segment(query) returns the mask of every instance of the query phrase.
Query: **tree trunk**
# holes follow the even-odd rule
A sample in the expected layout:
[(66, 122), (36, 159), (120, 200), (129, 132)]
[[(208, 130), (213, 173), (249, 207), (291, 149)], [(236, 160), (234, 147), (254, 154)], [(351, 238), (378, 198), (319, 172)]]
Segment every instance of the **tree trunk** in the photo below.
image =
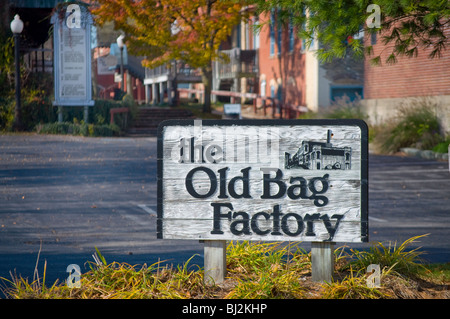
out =
[(203, 113), (211, 113), (211, 101), (212, 81), (212, 69), (211, 64), (208, 66), (204, 67), (201, 69), (202, 73), (202, 82), (204, 86), (204, 98)]

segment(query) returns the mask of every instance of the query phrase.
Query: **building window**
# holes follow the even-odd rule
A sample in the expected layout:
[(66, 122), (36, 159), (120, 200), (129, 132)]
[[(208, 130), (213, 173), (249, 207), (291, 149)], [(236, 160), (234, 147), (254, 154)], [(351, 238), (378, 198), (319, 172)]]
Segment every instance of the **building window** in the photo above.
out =
[[(253, 36), (253, 49), (259, 49), (260, 44), (260, 40), (259, 29), (258, 31), (254, 28), (252, 32)], [(253, 23), (256, 28), (259, 24), (259, 22), (257, 18), (255, 18), (254, 23)]]
[[(314, 50), (314, 38), (312, 38), (310, 43), (309, 47), (307, 47), (307, 43), (308, 41), (304, 38), (302, 38), (301, 43), (301, 53), (304, 53), (308, 51)], [(306, 17), (312, 16), (311, 15), (311, 14), (306, 12), (305, 8), (303, 11), (303, 15)], [(308, 29), (307, 28), (306, 20), (302, 25), (302, 29), (304, 30)]]
[(271, 94), (271, 98), (275, 98), (276, 87), (275, 85), (271, 85), (270, 88)]
[(261, 97), (265, 97), (266, 95), (266, 80), (262, 80), (260, 86), (260, 93)]
[(377, 42), (377, 35), (376, 33), (372, 33), (371, 36), (371, 45), (375, 45)]
[(236, 33), (236, 40), (237, 44), (236, 46), (237, 48), (241, 48), (241, 24), (239, 23), (236, 28), (237, 28)]
[(280, 84), (282, 83), (278, 84), (277, 91), (277, 99), (280, 101), (282, 101), (282, 84)]
[(332, 102), (338, 100), (342, 98), (347, 98), (350, 102), (364, 98), (363, 93), (363, 86), (359, 85), (332, 85), (330, 88), (330, 98)]
[(249, 25), (250, 24), (246, 23), (244, 25), (244, 47), (241, 48), (244, 50), (248, 50), (250, 47), (250, 36)]
[(281, 23), (277, 23), (277, 39), (278, 55), (280, 55), (282, 50), (282, 28)]
[(271, 27), (270, 36), (270, 56), (273, 56), (275, 52), (275, 33), (273, 29), (273, 27)]
[[(280, 55), (282, 50), (282, 33), (283, 29), (280, 22), (276, 22), (275, 13), (274, 9), (271, 11), (270, 20), (270, 56), (273, 56), (275, 53), (275, 45), (278, 47), (277, 54)], [(275, 37), (275, 32), (276, 34), (276, 40)]]
[(270, 19), (270, 56), (273, 56), (275, 52), (275, 17), (273, 9), (271, 12)]
[(289, 52), (293, 52), (294, 48), (294, 27), (292, 22), (289, 22)]

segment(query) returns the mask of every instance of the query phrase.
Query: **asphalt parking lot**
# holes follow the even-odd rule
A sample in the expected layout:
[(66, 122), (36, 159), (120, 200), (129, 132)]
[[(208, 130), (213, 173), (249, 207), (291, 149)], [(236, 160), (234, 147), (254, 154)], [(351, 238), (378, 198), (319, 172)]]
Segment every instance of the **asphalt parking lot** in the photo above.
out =
[[(79, 264), (84, 272), (88, 268), (87, 261), (93, 261), (92, 255), (97, 247), (109, 261), (127, 262), (131, 264), (150, 264), (164, 260), (175, 263), (185, 262), (195, 254), (200, 254), (191, 261), (202, 265), (202, 245), (196, 241), (156, 240), (156, 138), (85, 138), (81, 136), (21, 135), (0, 135), (0, 277), (10, 278), (10, 270), (32, 278), (39, 252), (38, 270), (42, 273), (44, 260), (47, 260), (47, 281), (67, 278), (66, 268), (71, 263)], [(369, 221), (370, 241), (403, 241), (413, 236), (430, 233), (419, 244), (428, 254), (424, 256), (429, 262), (450, 263), (450, 176), (448, 163), (400, 156), (380, 156), (371, 154), (369, 160)], [(368, 247), (362, 244), (357, 247)]]

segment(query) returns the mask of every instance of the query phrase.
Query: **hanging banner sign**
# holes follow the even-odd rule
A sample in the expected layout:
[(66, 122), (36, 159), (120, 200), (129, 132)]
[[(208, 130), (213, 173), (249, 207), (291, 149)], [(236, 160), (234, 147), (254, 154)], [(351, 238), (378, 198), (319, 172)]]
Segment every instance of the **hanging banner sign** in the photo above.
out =
[(317, 241), (350, 242), (368, 242), (368, 132), (366, 122), (359, 120), (172, 120), (161, 123), (158, 132), (158, 205), (157, 238), (172, 239), (223, 240)]
[(66, 7), (61, 7), (52, 17), (52, 22), (54, 26), (54, 74), (55, 96), (54, 105), (63, 106), (91, 106), (95, 104), (92, 99), (91, 76), (91, 32), (92, 18), (86, 7), (75, 4), (71, 4)]

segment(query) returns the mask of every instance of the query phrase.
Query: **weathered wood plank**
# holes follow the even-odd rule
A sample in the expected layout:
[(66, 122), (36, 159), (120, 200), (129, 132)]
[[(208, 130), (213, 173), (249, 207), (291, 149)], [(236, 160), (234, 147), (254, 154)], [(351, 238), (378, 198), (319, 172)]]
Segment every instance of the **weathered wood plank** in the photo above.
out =
[[(300, 234), (293, 236), (287, 234), (280, 230), (274, 234), (274, 229), (273, 220), (266, 221), (263, 219), (258, 219), (258, 228), (264, 231), (271, 230), (266, 235), (259, 235), (253, 231), (250, 224), (250, 231), (245, 234), (242, 230), (242, 219), (239, 224), (235, 225), (236, 231), (241, 231), (235, 235), (230, 229), (232, 222), (226, 219), (221, 219), (221, 230), (224, 234), (212, 234), (213, 224), (213, 220), (204, 220), (200, 219), (192, 220), (188, 220), (166, 219), (163, 226), (164, 238), (169, 239), (215, 240), (223, 240), (223, 238), (233, 238), (233, 240), (268, 241), (298, 241), (305, 242), (320, 241), (351, 242), (359, 242), (362, 240), (360, 231), (361, 221), (346, 222), (345, 220), (341, 220), (333, 237), (330, 239), (330, 234), (321, 220), (317, 220), (313, 221), (313, 229), (314, 235), (307, 236), (307, 226), (305, 222), (303, 224), (303, 229)], [(291, 233), (295, 234), (298, 230), (298, 223), (294, 220), (289, 220), (287, 227)], [(331, 223), (334, 228), (335, 220), (331, 219)]]
[[(285, 152), (294, 153), (298, 150), (302, 142), (308, 140), (323, 143), (327, 141), (327, 133), (329, 129), (333, 130), (333, 147), (340, 148), (348, 146), (352, 148), (354, 164), (354, 169), (359, 170), (359, 162), (361, 147), (361, 129), (357, 126), (333, 128), (329, 126), (311, 126), (306, 128), (299, 126), (284, 127), (266, 126), (262, 127), (248, 126), (202, 126), (198, 127), (192, 126), (187, 127), (176, 126), (165, 128), (165, 133), (163, 139), (164, 148), (162, 154), (166, 165), (183, 163), (184, 164), (194, 162), (200, 165), (203, 161), (223, 164), (242, 163), (263, 165), (268, 164), (284, 164)], [(204, 154), (202, 158), (199, 153)]]
[(158, 150), (159, 175), (158, 184), (158, 232), (161, 237), (175, 239), (240, 240), (278, 240), (359, 242), (367, 240), (367, 214), (365, 206), (367, 186), (367, 177), (365, 171), (367, 164), (367, 132), (363, 124), (357, 121), (311, 121), (314, 125), (292, 125), (307, 122), (278, 121), (257, 125), (250, 121), (224, 121), (208, 122), (196, 121), (194, 126), (191, 122), (179, 122), (175, 125), (164, 125), (160, 131)]
[[(251, 180), (244, 186), (242, 181), (234, 183), (230, 188), (228, 183), (224, 189), (222, 189), (219, 181), (215, 187), (211, 185), (211, 181), (195, 181), (193, 188), (197, 194), (204, 196), (211, 192), (212, 187), (216, 190), (204, 200), (213, 201), (223, 199), (238, 199), (244, 201), (248, 199), (255, 201), (261, 200), (265, 194), (273, 196), (280, 196), (275, 199), (299, 202), (305, 201), (305, 197), (313, 196), (313, 193), (309, 187), (308, 182), (311, 179), (305, 179), (303, 186), (299, 180), (293, 183), (285, 183), (281, 190), (279, 185), (275, 183), (271, 183), (265, 188), (262, 180)], [(347, 180), (343, 181), (330, 181), (328, 187), (324, 193), (319, 194), (328, 198), (332, 197), (334, 200), (347, 202), (349, 205), (353, 201), (360, 199), (361, 188), (359, 180)], [(194, 197), (186, 189), (184, 181), (175, 181), (177, 182), (163, 184), (163, 199), (167, 201), (187, 201), (194, 200), (199, 203), (204, 202)], [(312, 190), (323, 192), (323, 185), (318, 185)], [(297, 199), (288, 197), (287, 192), (293, 196), (302, 196)], [(333, 200), (329, 199), (329, 204), (332, 204)], [(244, 193), (244, 188), (249, 191)], [(243, 196), (248, 193), (249, 197)], [(267, 201), (266, 197), (263, 201)], [(353, 195), (357, 197), (350, 197)]]
[[(229, 165), (205, 164), (190, 164), (167, 163), (164, 167), (163, 171), (164, 175), (164, 180), (184, 180), (189, 172), (194, 169), (200, 167), (204, 167), (214, 172), (217, 177), (221, 176), (219, 170), (224, 169), (226, 170), (226, 177), (230, 179), (235, 176), (242, 175), (242, 169), (249, 168), (249, 179), (261, 180), (264, 174), (270, 171), (270, 174), (275, 176), (276, 168), (265, 166), (259, 166), (251, 164), (239, 164), (233, 163)], [(314, 170), (288, 169), (279, 168), (282, 172), (282, 177), (279, 179), (288, 180), (292, 177), (303, 177), (308, 178), (322, 176), (325, 174), (329, 175), (331, 179), (339, 180), (360, 179), (360, 170), (344, 170), (340, 171), (330, 170)], [(200, 179), (208, 180), (207, 176), (204, 172), (200, 172), (194, 175), (195, 179)]]
[[(337, 214), (344, 215), (346, 220), (360, 221), (361, 219), (359, 207), (355, 206), (352, 208), (345, 206), (329, 209), (326, 207), (316, 207), (312, 205), (308, 205), (301, 203), (286, 203), (279, 206), (285, 214), (294, 213), (303, 216), (307, 214), (325, 214), (332, 215)], [(213, 215), (214, 207), (207, 203), (200, 205), (192, 205), (192, 203), (179, 202), (175, 202), (168, 203), (173, 207), (164, 210), (164, 219), (184, 219), (188, 220), (203, 219), (213, 219)], [(261, 212), (270, 212), (273, 210), (273, 206), (277, 205), (277, 201), (265, 202), (261, 201), (256, 203), (250, 203), (247, 205), (244, 203), (234, 203), (228, 200), (215, 201), (215, 204), (231, 204), (233, 208), (232, 211), (237, 212), (242, 211), (252, 215)], [(227, 211), (223, 205), (223, 212)]]

